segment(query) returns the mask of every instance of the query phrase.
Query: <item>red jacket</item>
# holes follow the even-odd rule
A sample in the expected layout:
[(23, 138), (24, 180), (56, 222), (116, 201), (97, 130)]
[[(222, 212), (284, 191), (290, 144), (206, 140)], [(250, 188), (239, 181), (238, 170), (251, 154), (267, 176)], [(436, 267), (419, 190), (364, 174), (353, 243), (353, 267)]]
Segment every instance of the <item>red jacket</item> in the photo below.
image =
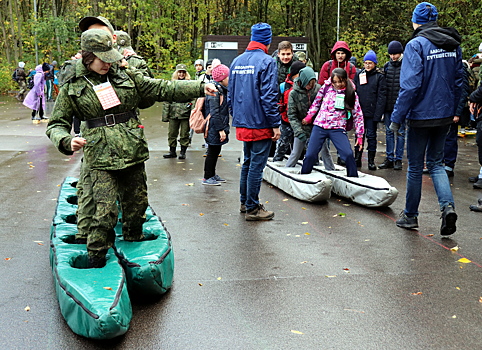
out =
[[(323, 85), (326, 80), (331, 77), (332, 71), (336, 68), (342, 68), (346, 70), (348, 75), (349, 79), (353, 80), (356, 74), (356, 67), (348, 61), (352, 55), (347, 43), (343, 41), (339, 41), (335, 43), (331, 52), (331, 57), (332, 59), (324, 63), (320, 71), (318, 79), (318, 84)], [(335, 52), (341, 50), (346, 53), (345, 61), (341, 62), (337, 62)]]

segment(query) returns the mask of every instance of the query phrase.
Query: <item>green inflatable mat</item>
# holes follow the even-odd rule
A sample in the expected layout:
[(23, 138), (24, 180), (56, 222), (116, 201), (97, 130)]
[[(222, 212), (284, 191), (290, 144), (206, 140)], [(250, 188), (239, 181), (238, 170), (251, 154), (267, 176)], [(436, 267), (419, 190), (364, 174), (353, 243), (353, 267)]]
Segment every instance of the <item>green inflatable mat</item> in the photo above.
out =
[[(131, 296), (141, 297), (155, 297), (161, 295), (171, 288), (174, 268), (174, 256), (170, 235), (160, 219), (149, 206), (146, 212), (146, 221), (143, 226), (143, 233), (147, 239), (140, 242), (127, 242), (123, 240), (120, 220), (115, 228), (116, 236), (115, 246), (109, 251), (107, 265), (101, 269), (87, 269), (87, 254), (85, 245), (73, 244), (77, 230), (75, 213), (77, 208), (76, 186), (77, 178), (67, 177), (61, 187), (58, 202), (51, 229), (51, 261), (57, 293), (63, 316), (74, 332), (89, 338), (106, 339), (121, 335), (127, 331), (132, 314), (129, 298), (126, 292), (126, 286)], [(113, 299), (106, 298), (106, 291), (115, 295)], [(118, 284), (110, 278), (118, 278)], [(122, 266), (120, 271), (115, 270)], [(98, 321), (92, 322), (92, 318)]]
[(67, 198), (75, 195), (75, 188), (72, 189), (72, 183), (77, 180), (68, 178), (63, 183), (58, 200), (58, 204), (51, 229), (50, 260), (57, 297), (62, 315), (73, 332), (85, 337), (95, 339), (110, 339), (121, 335), (127, 332), (132, 316), (132, 310), (127, 288), (126, 276), (112, 248), (108, 251), (106, 267), (96, 269), (88, 268), (88, 257), (85, 244), (73, 244), (77, 230), (76, 224), (66, 222), (71, 215), (75, 215), (75, 208), (66, 202)]

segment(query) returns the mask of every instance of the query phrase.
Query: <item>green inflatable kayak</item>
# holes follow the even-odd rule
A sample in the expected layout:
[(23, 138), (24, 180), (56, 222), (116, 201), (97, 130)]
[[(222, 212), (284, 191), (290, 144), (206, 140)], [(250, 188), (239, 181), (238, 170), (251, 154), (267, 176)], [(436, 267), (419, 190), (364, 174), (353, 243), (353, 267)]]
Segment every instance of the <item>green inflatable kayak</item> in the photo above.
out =
[(85, 244), (73, 244), (76, 232), (76, 211), (77, 207), (76, 186), (77, 179), (68, 177), (61, 186), (58, 202), (51, 228), (51, 241), (50, 258), (56, 291), (62, 315), (72, 330), (79, 335), (95, 339), (110, 339), (123, 334), (128, 330), (132, 314), (131, 304), (129, 294), (142, 297), (160, 295), (168, 291), (172, 284), (174, 261), (170, 235), (151, 208), (146, 211), (146, 221), (142, 227), (146, 240), (139, 242), (125, 242), (122, 237), (122, 224), (119, 222), (115, 229), (116, 233), (115, 246), (108, 251), (106, 267), (98, 269), (88, 268), (88, 257)]

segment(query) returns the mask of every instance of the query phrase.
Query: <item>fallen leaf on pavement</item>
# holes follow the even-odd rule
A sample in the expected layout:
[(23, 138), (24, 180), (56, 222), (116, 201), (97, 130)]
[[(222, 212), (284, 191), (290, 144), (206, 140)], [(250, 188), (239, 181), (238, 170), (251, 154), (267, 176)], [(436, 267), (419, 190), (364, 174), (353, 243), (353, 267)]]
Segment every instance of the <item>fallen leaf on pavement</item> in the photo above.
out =
[(107, 290), (112, 290), (112, 288), (110, 287), (102, 287)]
[(292, 333), (303, 335), (304, 333), (301, 332), (296, 330), (291, 330)]
[(413, 292), (415, 293), (411, 293), (411, 295), (421, 295), (424, 293), (420, 292)]
[(12, 259), (13, 258), (8, 258), (10, 257), (3, 259), (7, 261), (8, 261)]
[(459, 262), (464, 263), (468, 263), (472, 262), (468, 259), (466, 258), (462, 258), (457, 261)]
[(30, 307), (28, 306), (27, 306), (23, 309), (28, 312), (29, 310), (30, 312)]
[(459, 247), (457, 246), (454, 247), (449, 250), (454, 251), (458, 251), (459, 249)]
[(202, 216), (205, 214), (203, 213), (198, 214), (201, 216)]

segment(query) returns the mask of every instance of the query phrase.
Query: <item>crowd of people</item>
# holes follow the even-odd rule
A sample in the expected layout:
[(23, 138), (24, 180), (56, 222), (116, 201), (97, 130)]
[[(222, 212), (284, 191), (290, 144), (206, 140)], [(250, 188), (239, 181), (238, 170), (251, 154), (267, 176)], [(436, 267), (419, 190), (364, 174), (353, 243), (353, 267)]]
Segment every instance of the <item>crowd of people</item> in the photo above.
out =
[[(305, 53), (295, 53), (291, 42), (281, 41), (273, 58), (268, 53), (272, 40), (271, 26), (266, 23), (252, 25), (250, 42), (245, 52), (234, 59), (229, 68), (216, 58), (205, 63), (200, 58), (194, 62), (195, 74), (192, 80), (186, 64), (177, 64), (171, 80), (154, 79), (144, 59), (135, 53), (128, 33), (115, 30), (105, 17), (85, 17), (80, 21), (81, 51), (62, 65), (54, 84), (56, 62), (36, 66), (33, 87), (27, 95), (25, 63), (20, 62), (15, 74), (20, 89), (17, 99), (33, 110), (32, 120), (45, 120), (45, 102), (52, 100), (54, 90), (58, 94), (47, 128), (47, 134), (59, 151), (68, 155), (83, 148), (84, 154), (79, 181), (76, 243), (86, 243), (92, 268), (105, 265), (105, 254), (114, 241), (113, 230), (117, 220), (117, 199), (123, 212), (123, 234), (126, 241), (142, 241), (142, 223), (147, 205), (147, 190), (144, 163), (149, 156), (143, 128), (138, 119), (139, 109), (148, 108), (158, 101), (164, 101), (162, 120), (169, 123), (168, 138), (169, 152), (162, 157), (185, 159), (193, 134), (189, 122), (194, 105), (199, 105), (206, 120), (204, 135), (206, 150), (202, 185), (217, 186), (226, 181), (215, 171), (222, 146), (230, 140), (230, 115), (236, 139), (243, 142), (243, 155), (240, 179), (240, 211), (247, 221), (271, 220), (274, 216), (259, 200), (263, 171), (271, 154), (275, 162), (287, 158), (286, 167), (293, 167), (303, 158), (301, 174), (308, 174), (321, 159), (327, 171), (336, 169), (329, 150), (331, 142), (338, 152), (337, 163), (346, 167), (348, 177), (358, 177), (366, 144), (368, 170), (387, 169), (402, 170), (405, 148), (408, 161), (405, 207), (395, 225), (408, 229), (417, 229), (423, 172), (429, 172), (436, 191), (442, 219), (440, 234), (449, 236), (456, 231), (457, 215), (448, 177), (453, 176), (456, 157), (457, 127), (463, 118), (476, 122), (480, 173), (471, 179), (475, 188), (482, 188), (482, 89), (470, 83), (470, 75), (482, 61), (482, 54), (474, 56), (464, 67), (460, 48), (461, 38), (455, 28), (442, 28), (437, 25), (438, 12), (434, 5), (424, 1), (415, 7), (412, 18), (414, 34), (405, 47), (398, 41), (388, 43), (389, 61), (382, 66), (374, 50), (366, 52), (361, 70), (357, 68), (348, 43), (337, 41), (331, 51), (331, 59), (325, 62), (317, 77)], [(376, 166), (377, 128), (382, 121), (385, 127), (386, 159)], [(482, 212), (482, 199), (469, 209)], [(349, 135), (354, 128), (353, 148)], [(179, 158), (176, 152), (180, 142)]]

